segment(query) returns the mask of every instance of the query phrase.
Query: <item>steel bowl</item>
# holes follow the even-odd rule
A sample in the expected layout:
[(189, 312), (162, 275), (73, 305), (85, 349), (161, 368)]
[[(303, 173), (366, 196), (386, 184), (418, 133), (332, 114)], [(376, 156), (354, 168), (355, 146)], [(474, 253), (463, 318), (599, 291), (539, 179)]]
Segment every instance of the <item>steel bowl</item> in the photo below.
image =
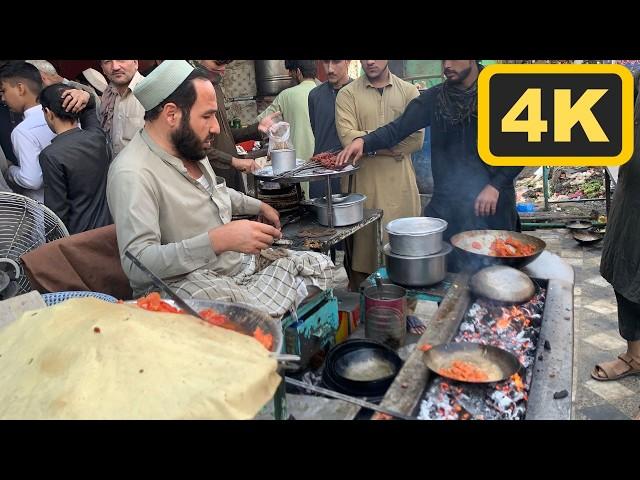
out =
[[(255, 308), (244, 304), (201, 299), (184, 299), (187, 304), (199, 312), (206, 309), (212, 309), (223, 315), (227, 316), (230, 321), (239, 327), (242, 332), (248, 335), (252, 335), (259, 326), (263, 332), (273, 335), (273, 345), (271, 351), (277, 353), (281, 353), (283, 346), (283, 336), (281, 324), (266, 313)], [(162, 298), (163, 301), (179, 309), (173, 300)], [(135, 304), (135, 301), (128, 301), (129, 304)]]
[(447, 229), (448, 223), (442, 219), (431, 217), (404, 217), (392, 221), (387, 224), (385, 229), (389, 237), (389, 241), (392, 253), (403, 256), (421, 257), (434, 254), (440, 252), (443, 247), (442, 242), (443, 232)]
[[(451, 237), (451, 242), (462, 258), (462, 262), (468, 269), (473, 270), (494, 265), (507, 265), (516, 268), (520, 268), (525, 266), (532, 262), (543, 252), (546, 247), (546, 243), (542, 240), (536, 237), (522, 233), (503, 230), (474, 230), (459, 233)], [(509, 237), (536, 248), (531, 255), (502, 257), (498, 256), (493, 256), (489, 254), (489, 249), (493, 241), (497, 239), (501, 239), (505, 240)]]
[[(365, 195), (357, 193), (353, 193), (341, 199), (338, 203), (332, 203), (332, 214), (334, 227), (351, 225), (362, 221), (364, 217), (364, 203), (367, 197)], [(329, 218), (327, 201), (325, 197), (317, 198), (312, 201), (312, 205), (316, 212), (318, 221), (322, 226), (329, 226)]]
[(447, 256), (452, 250), (451, 245), (443, 241), (443, 247), (441, 251), (436, 254), (418, 257), (406, 256), (398, 255), (392, 252), (390, 244), (384, 245), (384, 252), (386, 260), (387, 272), (390, 280), (399, 285), (410, 287), (423, 287), (436, 284), (442, 281), (446, 277), (447, 271)]

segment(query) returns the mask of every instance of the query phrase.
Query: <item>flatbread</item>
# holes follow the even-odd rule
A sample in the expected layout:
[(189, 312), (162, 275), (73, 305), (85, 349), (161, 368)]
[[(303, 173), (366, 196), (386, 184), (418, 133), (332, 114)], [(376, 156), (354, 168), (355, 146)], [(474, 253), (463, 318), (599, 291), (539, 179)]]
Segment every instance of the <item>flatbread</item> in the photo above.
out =
[(55, 306), (24, 313), (21, 318), (0, 330), (0, 419), (251, 419), (271, 399), (280, 381), (276, 361), (262, 345), (252, 337), (211, 325), (187, 315), (151, 312), (130, 305), (112, 304), (93, 298), (72, 299)]

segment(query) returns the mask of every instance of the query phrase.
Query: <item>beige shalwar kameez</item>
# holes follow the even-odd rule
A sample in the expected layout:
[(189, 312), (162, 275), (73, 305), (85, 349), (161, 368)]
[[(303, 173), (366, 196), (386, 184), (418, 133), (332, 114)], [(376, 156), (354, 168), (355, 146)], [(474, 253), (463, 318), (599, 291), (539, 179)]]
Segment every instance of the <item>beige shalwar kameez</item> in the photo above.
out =
[[(420, 212), (420, 201), (411, 154), (422, 148), (425, 130), (419, 130), (389, 150), (380, 150), (374, 155), (364, 155), (359, 161), (360, 169), (354, 176), (353, 191), (367, 196), (364, 208), (375, 208), (384, 210), (383, 225), (400, 217), (418, 216)], [(408, 103), (420, 94), (415, 86), (390, 73), (388, 82), (381, 94), (364, 75), (340, 90), (336, 100), (336, 127), (343, 146), (349, 145), (353, 140), (393, 121), (403, 113)], [(376, 270), (375, 224), (372, 224), (354, 234), (353, 258), (352, 267), (354, 271), (369, 274)], [(384, 242), (388, 242), (388, 237), (384, 231)]]

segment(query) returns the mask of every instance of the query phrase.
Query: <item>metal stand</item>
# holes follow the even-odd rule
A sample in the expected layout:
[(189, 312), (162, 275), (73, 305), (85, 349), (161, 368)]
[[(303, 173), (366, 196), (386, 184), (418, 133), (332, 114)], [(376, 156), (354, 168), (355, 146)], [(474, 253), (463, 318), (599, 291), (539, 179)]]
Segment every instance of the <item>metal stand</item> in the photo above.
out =
[(282, 378), (282, 380), (278, 386), (273, 398), (274, 404), (274, 416), (276, 420), (286, 420), (288, 417), (286, 397), (286, 385), (284, 379), (284, 371), (280, 371), (279, 373)]
[(549, 168), (544, 166), (543, 167), (543, 185), (544, 207), (544, 211), (549, 211), (549, 201), (548, 180), (548, 174)]

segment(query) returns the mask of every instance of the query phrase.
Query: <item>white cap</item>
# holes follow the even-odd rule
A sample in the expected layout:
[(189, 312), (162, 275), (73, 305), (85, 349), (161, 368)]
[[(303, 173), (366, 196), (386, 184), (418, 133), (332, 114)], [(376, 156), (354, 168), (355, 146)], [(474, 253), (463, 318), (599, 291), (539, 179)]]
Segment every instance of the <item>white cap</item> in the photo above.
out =
[(135, 96), (145, 109), (145, 111), (150, 111), (172, 94), (184, 81), (193, 71), (194, 67), (185, 60), (165, 60), (159, 65), (146, 77), (135, 85), (133, 92)]

